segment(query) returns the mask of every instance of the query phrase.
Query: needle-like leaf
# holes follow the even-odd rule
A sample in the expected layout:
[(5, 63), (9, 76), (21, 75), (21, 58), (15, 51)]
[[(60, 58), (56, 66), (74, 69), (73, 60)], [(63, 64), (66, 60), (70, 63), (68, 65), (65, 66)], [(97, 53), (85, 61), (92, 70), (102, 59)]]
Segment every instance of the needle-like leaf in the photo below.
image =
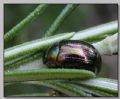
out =
[(56, 42), (66, 39), (68, 39), (73, 36), (74, 32), (70, 33), (66, 33), (57, 35), (54, 36), (41, 39), (35, 40), (21, 44), (22, 45), (19, 45), (6, 49), (4, 55), (4, 59), (5, 61), (9, 61), (21, 56), (27, 54), (38, 51), (38, 50), (42, 50), (46, 48), (50, 45)]
[(85, 80), (79, 81), (73, 81), (74, 83), (79, 84), (89, 89), (92, 89), (98, 91), (102, 91), (106, 93), (107, 91), (107, 93), (117, 95), (118, 93), (118, 84), (117, 80), (115, 80), (104, 78), (94, 78), (92, 79)]
[(38, 7), (25, 18), (19, 23), (9, 31), (6, 33), (5, 32), (4, 41), (6, 42), (10, 41), (13, 37), (15, 37), (16, 34), (20, 33), (21, 30), (25, 28), (25, 26), (27, 26), (29, 24), (41, 14), (45, 9), (46, 7), (47, 9), (47, 4), (42, 4), (38, 6), (36, 6)]
[(83, 40), (89, 42), (95, 42), (105, 38), (107, 36), (115, 33), (118, 32), (118, 22), (117, 21), (113, 21), (111, 22), (110, 22), (93, 27), (89, 28), (88, 28), (84, 30), (77, 32), (76, 33), (71, 39), (74, 40)]
[(58, 16), (52, 24), (45, 34), (45, 37), (51, 36), (55, 34), (58, 28), (61, 26), (62, 22), (64, 22), (64, 21), (67, 17), (78, 5), (70, 4), (66, 5), (66, 6)]
[(5, 76), (5, 82), (9, 82), (24, 81), (33, 81), (38, 80), (53, 79), (83, 79), (92, 78), (96, 76), (93, 72), (86, 70), (70, 69), (39, 69), (35, 70), (22, 70), (16, 71), (18, 70), (14, 71), (16, 70), (12, 71), (10, 71), (3, 73), (5, 74), (4, 78)]

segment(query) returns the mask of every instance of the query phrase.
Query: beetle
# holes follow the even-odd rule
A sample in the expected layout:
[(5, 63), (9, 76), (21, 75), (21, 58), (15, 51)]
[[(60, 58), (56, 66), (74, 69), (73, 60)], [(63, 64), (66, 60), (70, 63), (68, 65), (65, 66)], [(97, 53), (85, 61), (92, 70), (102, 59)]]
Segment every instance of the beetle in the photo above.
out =
[(90, 44), (84, 41), (76, 40), (63, 40), (54, 44), (50, 47), (47, 50), (44, 54), (43, 59), (43, 63), (47, 65), (49, 69), (50, 68), (61, 68), (78, 69), (83, 69), (87, 70), (92, 71), (97, 74), (97, 72), (98, 74), (101, 68), (101, 57), (98, 51)]

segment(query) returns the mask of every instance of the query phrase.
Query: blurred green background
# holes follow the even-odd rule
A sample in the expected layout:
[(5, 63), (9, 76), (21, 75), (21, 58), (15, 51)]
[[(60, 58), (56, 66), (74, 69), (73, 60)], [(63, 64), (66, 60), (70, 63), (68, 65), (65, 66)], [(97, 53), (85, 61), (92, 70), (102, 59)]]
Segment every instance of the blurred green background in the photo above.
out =
[[(75, 32), (91, 27), (104, 23), (118, 19), (118, 5), (116, 4), (79, 4), (79, 5), (65, 20), (61, 26), (58, 30), (57, 33), (71, 32), (75, 31)], [(24, 29), (12, 40), (8, 43), (3, 45), (6, 46), (3, 48), (6, 48), (32, 40), (41, 38), (48, 29), (59, 14), (66, 5), (67, 4), (49, 4), (48, 8), (44, 10), (46, 11), (43, 13), (36, 19)], [(4, 33), (5, 33), (11, 29), (11, 28), (17, 24), (24, 18), (32, 11), (37, 7), (37, 4), (5, 4), (4, 7)], [(113, 78), (117, 79), (118, 75), (118, 55), (107, 56), (103, 55), (102, 58), (103, 62), (101, 63), (103, 64), (101, 73), (100, 75), (104, 77)]]

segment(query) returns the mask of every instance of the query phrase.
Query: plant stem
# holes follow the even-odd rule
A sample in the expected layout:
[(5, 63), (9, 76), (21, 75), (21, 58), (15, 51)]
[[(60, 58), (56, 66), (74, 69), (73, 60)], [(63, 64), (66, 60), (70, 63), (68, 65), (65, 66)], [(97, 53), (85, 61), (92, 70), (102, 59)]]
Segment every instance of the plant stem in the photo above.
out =
[(101, 55), (111, 55), (115, 53), (118, 53), (118, 33), (115, 34), (111, 36), (106, 37), (104, 40), (97, 42), (92, 44), (99, 52)]
[(57, 30), (60, 26), (62, 23), (67, 17), (77, 6), (77, 5), (72, 4), (68, 4), (62, 11), (55, 20), (52, 24), (48, 30), (47, 32), (46, 30), (45, 37), (47, 37), (55, 34)]
[(77, 32), (71, 39), (72, 40), (83, 40), (89, 42), (95, 42), (105, 38), (107, 36), (115, 33), (118, 32), (118, 22), (117, 21), (113, 21), (108, 23), (103, 24), (93, 27), (86, 29), (82, 31)]
[(4, 73), (5, 77), (5, 82), (9, 82), (24, 81), (33, 81), (38, 80), (53, 79), (82, 79), (80, 78), (84, 79), (91, 78), (95, 77), (95, 74), (93, 72), (86, 70), (70, 69), (36, 69), (38, 70), (34, 69), (36, 70), (25, 70), (21, 71), (23, 70), (19, 71), (21, 70), (17, 71), (18, 70), (14, 71), (9, 71)]
[(14, 36), (15, 38), (15, 34), (16, 36), (19, 32), (20, 34), (20, 32), (24, 27), (25, 29), (25, 25), (26, 26), (29, 24), (41, 14), (42, 14), (43, 11), (47, 8), (47, 4), (42, 4), (38, 6), (37, 7), (34, 11), (33, 11), (25, 18), (18, 24), (11, 29), (11, 30), (6, 33), (4, 37), (4, 41), (6, 42), (10, 41)]
[(68, 39), (73, 36), (74, 32), (70, 33), (67, 33), (61, 34), (46, 38), (35, 40), (25, 43), (24, 43), (20, 45), (18, 45), (14, 47), (8, 48), (6, 51), (5, 49), (4, 58), (5, 61), (9, 61), (21, 56), (29, 53), (35, 52), (39, 50), (42, 50), (46, 48), (50, 45), (56, 42), (66, 39)]

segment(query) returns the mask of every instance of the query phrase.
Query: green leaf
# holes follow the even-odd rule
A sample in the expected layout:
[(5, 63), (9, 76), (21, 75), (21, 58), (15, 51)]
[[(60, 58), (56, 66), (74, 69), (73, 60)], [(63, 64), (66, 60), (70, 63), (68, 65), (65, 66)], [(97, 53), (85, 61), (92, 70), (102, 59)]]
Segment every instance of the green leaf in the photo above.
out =
[(35, 52), (30, 54), (24, 55), (22, 56), (12, 60), (4, 63), (4, 68), (5, 72), (7, 70), (13, 70), (19, 67), (24, 64), (28, 63), (33, 62), (38, 59), (40, 59), (41, 55), (42, 57), (42, 52), (41, 54), (39, 50), (38, 52)]
[(22, 45), (19, 45), (6, 49), (4, 55), (4, 61), (9, 61), (21, 56), (24, 55), (34, 52), (45, 49), (46, 48), (52, 44), (59, 41), (66, 39), (68, 39), (73, 36), (74, 32), (70, 33), (66, 33), (53, 36), (41, 39), (35, 40), (21, 44)]
[(77, 84), (75, 85), (81, 88), (81, 90), (85, 91), (85, 92), (93, 95), (94, 96), (102, 96), (100, 97), (107, 96), (117, 96), (115, 94), (106, 92), (99, 90), (95, 90), (97, 89), (86, 87), (88, 86), (78, 85)]
[(41, 14), (42, 14), (43, 11), (47, 8), (47, 4), (42, 4), (38, 6), (36, 6), (38, 7), (25, 18), (19, 23), (15, 26), (9, 31), (6, 33), (5, 32), (4, 41), (6, 42), (10, 41), (14, 36), (15, 38), (15, 34), (16, 36), (19, 32), (20, 34), (20, 32), (24, 27), (25, 29), (25, 25), (26, 26), (29, 24)]
[(79, 84), (87, 88), (92, 89), (97, 91), (101, 91), (109, 94), (117, 95), (118, 93), (118, 85), (117, 80), (114, 80), (106, 78), (92, 78), (94, 79), (90, 79), (81, 81), (74, 81), (75, 84)]
[(82, 87), (84, 91), (95, 96), (102, 96), (100, 97), (107, 96), (117, 96), (117, 94), (113, 93), (106, 92), (102, 90), (97, 89), (86, 86), (82, 85), (79, 85), (79, 86), (82, 90)]
[(88, 28), (82, 31), (77, 32), (71, 39), (72, 40), (83, 40), (89, 42), (95, 42), (105, 38), (107, 36), (115, 33), (118, 32), (118, 22), (117, 21), (114, 21), (110, 22), (93, 27), (89, 28)]
[(32, 81), (39, 80), (54, 79), (86, 79), (95, 77), (95, 74), (93, 72), (85, 70), (71, 69), (39, 69), (35, 70), (25, 70), (21, 71), (23, 70), (19, 71), (21, 70), (17, 71), (18, 70), (13, 71), (9, 71), (4, 73), (5, 77), (4, 75), (5, 78), (5, 80), (4, 78), (5, 82), (9, 82), (24, 81)]
[(66, 5), (66, 6), (58, 16), (52, 24), (48, 30), (45, 34), (45, 37), (47, 37), (55, 34), (57, 30), (68, 16), (69, 14), (70, 16), (70, 13), (79, 5), (74, 4), (76, 5), (72, 4), (70, 4)]

